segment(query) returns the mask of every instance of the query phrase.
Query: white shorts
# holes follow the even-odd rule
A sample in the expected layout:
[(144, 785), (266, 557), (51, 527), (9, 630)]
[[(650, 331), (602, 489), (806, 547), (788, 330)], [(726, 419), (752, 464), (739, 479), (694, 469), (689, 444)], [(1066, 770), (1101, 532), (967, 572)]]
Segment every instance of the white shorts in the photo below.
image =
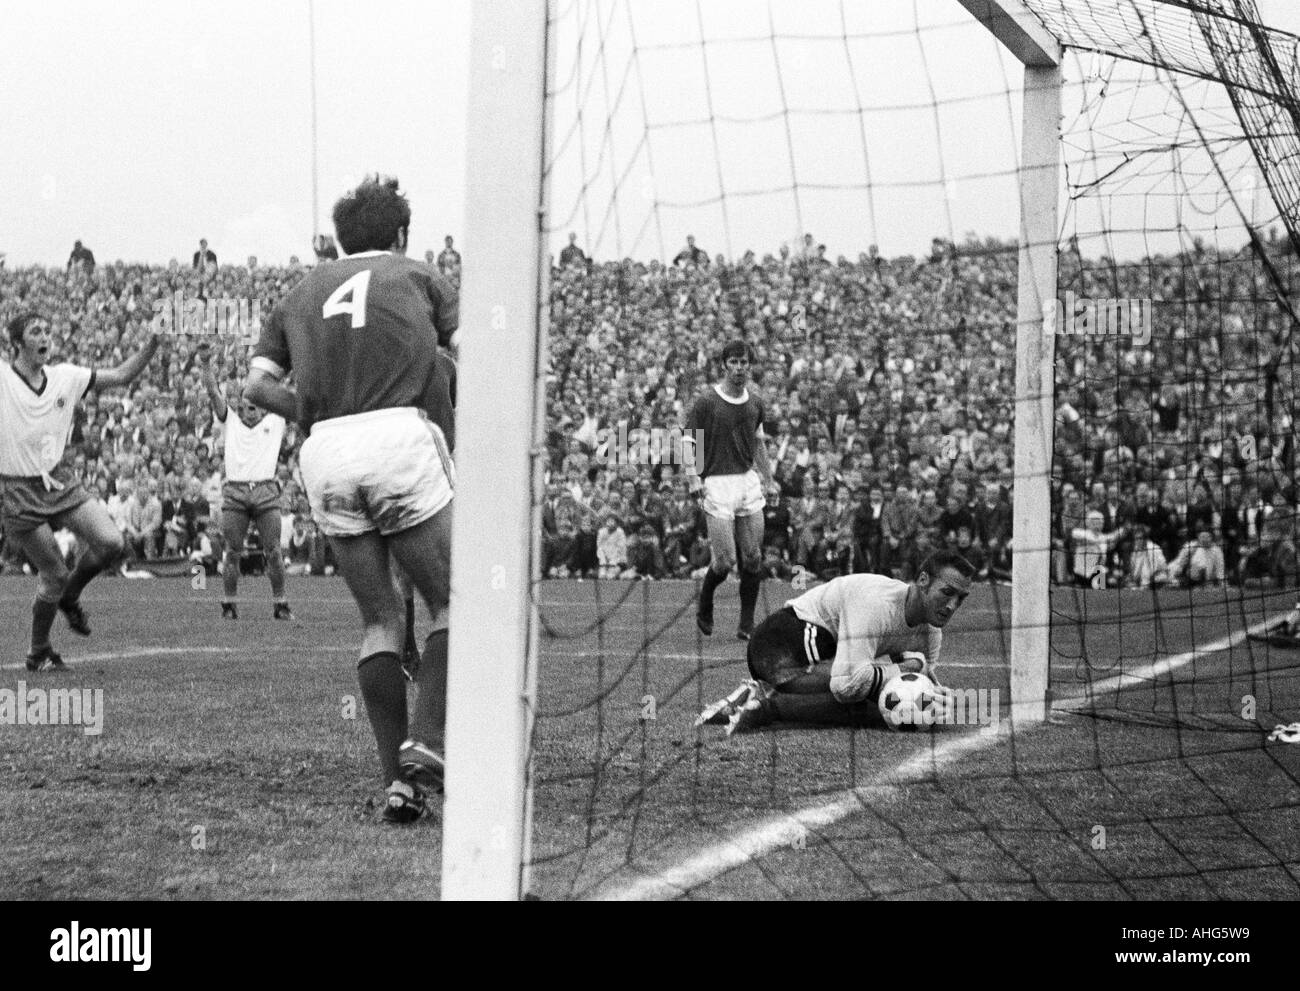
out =
[(766, 502), (761, 480), (756, 470), (751, 469), (744, 474), (710, 476), (704, 480), (703, 508), (708, 515), (716, 519), (729, 520), (762, 512)]
[(416, 409), (404, 406), (318, 421), (302, 446), (299, 459), (303, 482), (314, 517), (322, 533), (331, 536), (354, 536), (376, 531), (384, 535), (402, 532), (430, 518), (451, 502), (454, 489), (454, 468), (441, 429)]

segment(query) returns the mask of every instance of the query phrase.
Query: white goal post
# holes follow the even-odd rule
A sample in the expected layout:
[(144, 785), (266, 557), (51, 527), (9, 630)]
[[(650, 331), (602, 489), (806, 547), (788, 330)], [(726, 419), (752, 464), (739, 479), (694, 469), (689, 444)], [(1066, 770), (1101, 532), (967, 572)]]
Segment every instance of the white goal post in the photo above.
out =
[(535, 678), (536, 607), (532, 595), (536, 573), (535, 461), (541, 451), (541, 406), (544, 386), (539, 377), (545, 316), (546, 254), (542, 236), (545, 121), (547, 4), (542, 0), (476, 0), (473, 10), (468, 113), (465, 260), (460, 311), (460, 354), (450, 622), (446, 800), (444, 806), (441, 893), (443, 900), (518, 899), (526, 888), (530, 825), (529, 760)]
[[(529, 758), (534, 698), (537, 618), (533, 592), (538, 574), (536, 512), (543, 381), (538, 372), (544, 344), (547, 277), (543, 178), (547, 136), (548, 0), (474, 0), (468, 117), (465, 254), (452, 581), (446, 802), (444, 807), (442, 889), (443, 899), (517, 899), (526, 891), (530, 817)], [(1048, 702), (1050, 538), (1049, 477), (1051, 462), (1054, 340), (1043, 333), (1043, 303), (1056, 300), (1061, 45), (1018, 0), (957, 0), (1024, 65), (1015, 417), (1011, 689), (1013, 726), (1044, 720)]]
[(1047, 716), (1050, 649), (1050, 613), (1051, 543), (1050, 480), (1053, 440), (1054, 337), (1044, 334), (1044, 303), (1055, 304), (1057, 277), (1058, 202), (1060, 186), (1061, 45), (1019, 0), (959, 0), (963, 7), (997, 38), (1024, 66), (1021, 161), (1018, 176), (1020, 212), (1019, 230), (1014, 439), (1015, 495), (1013, 509), (1012, 614), (1010, 673), (1012, 727), (1042, 722)]

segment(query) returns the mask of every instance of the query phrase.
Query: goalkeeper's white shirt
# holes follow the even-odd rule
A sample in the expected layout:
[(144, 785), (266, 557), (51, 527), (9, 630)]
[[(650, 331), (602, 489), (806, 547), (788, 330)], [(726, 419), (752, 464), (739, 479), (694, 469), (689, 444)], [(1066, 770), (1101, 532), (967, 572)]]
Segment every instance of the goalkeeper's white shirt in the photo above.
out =
[(876, 659), (906, 652), (919, 652), (925, 655), (925, 673), (930, 676), (939, 656), (942, 636), (941, 630), (924, 622), (914, 627), (908, 626), (904, 615), (908, 584), (885, 576), (870, 574), (856, 574), (835, 578), (787, 602), (799, 618), (825, 628), (836, 638), (837, 645), (831, 675), (831, 691), (837, 700), (848, 704), (863, 701), (872, 683)]

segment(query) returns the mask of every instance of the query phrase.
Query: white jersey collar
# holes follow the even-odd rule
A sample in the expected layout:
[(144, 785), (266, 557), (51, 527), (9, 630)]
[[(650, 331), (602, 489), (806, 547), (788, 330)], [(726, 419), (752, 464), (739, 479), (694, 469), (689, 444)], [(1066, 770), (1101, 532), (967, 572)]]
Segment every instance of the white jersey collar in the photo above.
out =
[(716, 393), (725, 401), (734, 405), (742, 405), (748, 402), (749, 396), (747, 386), (744, 390), (740, 398), (733, 398), (725, 394), (720, 384), (715, 383), (713, 387)]

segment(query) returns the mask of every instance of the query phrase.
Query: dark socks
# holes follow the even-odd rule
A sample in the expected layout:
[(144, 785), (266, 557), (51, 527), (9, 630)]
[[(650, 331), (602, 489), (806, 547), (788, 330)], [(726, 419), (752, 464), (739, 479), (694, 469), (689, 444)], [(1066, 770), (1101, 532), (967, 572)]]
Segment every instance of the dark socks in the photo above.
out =
[(98, 558), (84, 552), (80, 557), (66, 584), (61, 600), (64, 603), (74, 604), (78, 602), (80, 596), (85, 587), (104, 569), (105, 563)]
[(49, 635), (59, 607), (56, 602), (44, 600), (38, 597), (33, 604), (32, 612), (31, 649), (33, 653), (48, 647), (50, 643)]
[(396, 654), (386, 651), (370, 655), (360, 661), (358, 668), (358, 680), (377, 744), (385, 785), (401, 778), (398, 757), (400, 747), (407, 737), (408, 718), (407, 713), (406, 681)]
[(418, 649), (415, 631), (415, 606), (414, 597), (405, 599), (405, 650), (410, 651)]
[(700, 595), (700, 606), (705, 615), (711, 616), (712, 614), (714, 592), (719, 585), (726, 581), (727, 572), (719, 572), (710, 567), (705, 574)]
[(427, 639), (416, 675), (417, 692), (411, 729), (411, 737), (441, 753), (443, 749), (445, 729), (448, 655), (448, 630), (433, 632)]
[(751, 630), (753, 626), (755, 609), (763, 574), (759, 571), (752, 571), (742, 570), (740, 578), (740, 616), (739, 625), (742, 630)]

